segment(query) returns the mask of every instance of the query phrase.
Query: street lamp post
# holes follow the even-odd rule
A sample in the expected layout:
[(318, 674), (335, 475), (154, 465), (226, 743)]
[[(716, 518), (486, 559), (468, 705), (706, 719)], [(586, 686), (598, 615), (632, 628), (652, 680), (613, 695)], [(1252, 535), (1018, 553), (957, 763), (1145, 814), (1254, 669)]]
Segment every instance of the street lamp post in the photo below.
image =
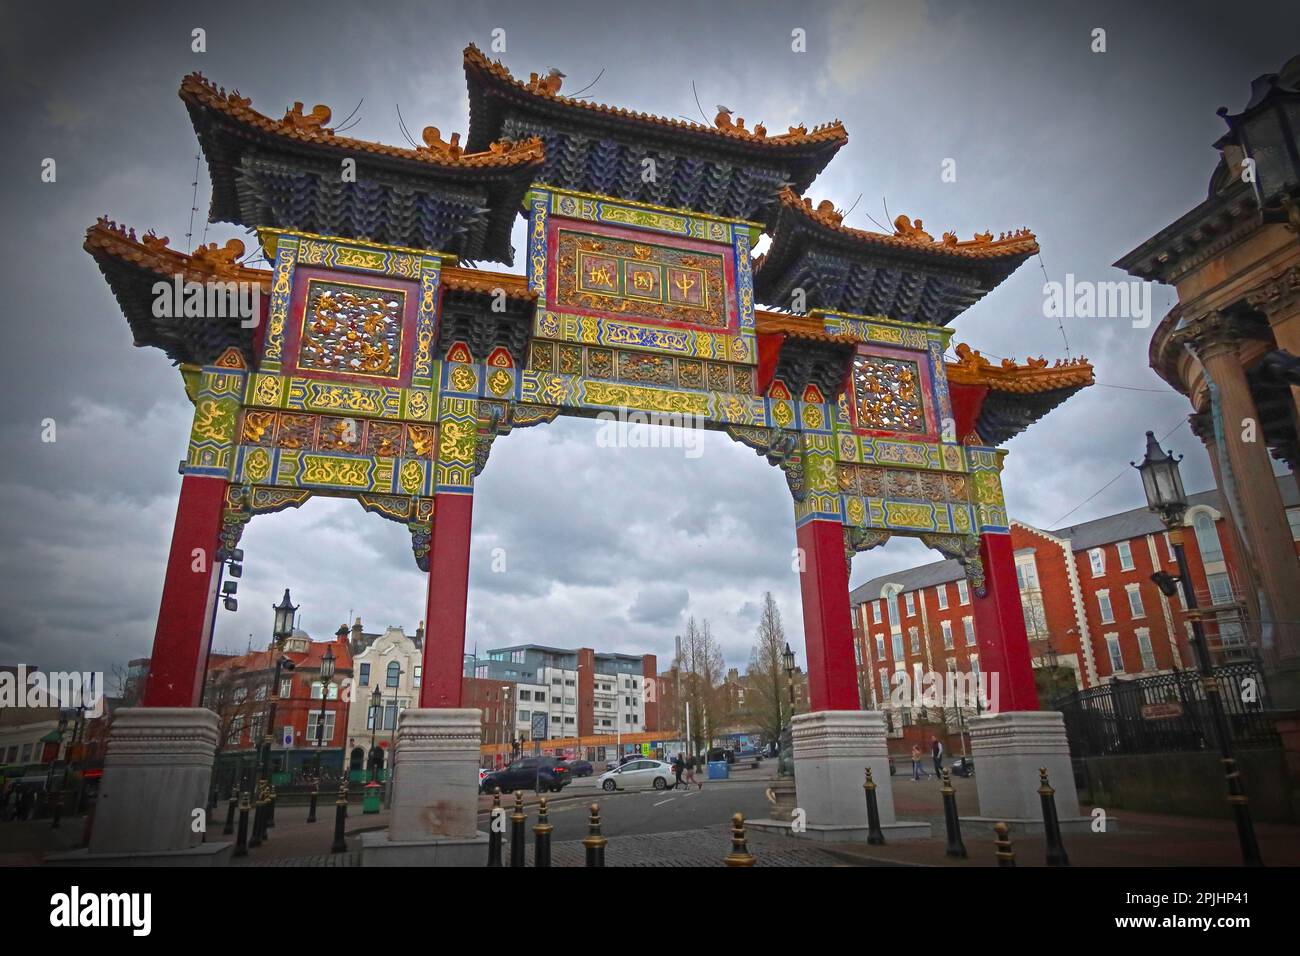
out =
[(325, 724), (328, 690), (335, 672), (336, 660), (330, 646), (322, 657), (320, 673), (322, 689), (321, 694), (322, 703), (316, 731), (317, 760), (316, 775), (318, 782), (322, 779), (323, 766), (322, 762), (324, 741), (323, 731)]
[(295, 664), (283, 656), (283, 649), (293, 630), (293, 624), (298, 607), (291, 604), (290, 589), (286, 588), (280, 604), (274, 606), (273, 645), (272, 653), (276, 658), (272, 684), (269, 691), (267, 716), (259, 775), (261, 784), (265, 785), (269, 776), (272, 745), (277, 704), (282, 673), (286, 670), (293, 671)]
[(1225, 770), (1230, 804), (1233, 810), (1244, 864), (1250, 866), (1262, 865), (1244, 786), (1235, 764), (1230, 730), (1223, 707), (1220, 688), (1214, 671), (1191, 582), (1183, 542), (1183, 521), (1187, 508), (1187, 501), (1180, 475), (1177, 458), (1161, 449), (1152, 431), (1148, 431), (1146, 453), (1142, 463), (1130, 463), (1140, 471), (1149, 509), (1159, 515), (1168, 530), (1179, 570), (1177, 579), (1163, 571), (1158, 571), (1150, 577), (1168, 597), (1175, 593), (1175, 580), (1181, 586), (1192, 626), (1192, 643), (1196, 655), (1202, 688), (1208, 704)]
[(374, 779), (374, 769), (376, 762), (376, 735), (382, 713), (382, 691), (377, 684), (373, 690), (371, 697), (371, 711), (372, 743), (368, 759), (369, 765), (368, 769), (371, 774), (370, 780)]

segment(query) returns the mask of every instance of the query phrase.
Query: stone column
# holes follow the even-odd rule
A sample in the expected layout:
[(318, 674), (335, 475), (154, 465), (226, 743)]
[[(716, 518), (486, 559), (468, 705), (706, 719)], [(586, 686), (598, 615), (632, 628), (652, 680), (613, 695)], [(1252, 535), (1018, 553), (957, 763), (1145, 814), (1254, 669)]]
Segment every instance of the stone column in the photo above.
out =
[[(1248, 304), (1266, 315), (1272, 330), (1277, 347), (1300, 359), (1300, 266), (1293, 267), (1263, 283), (1245, 296)], [(1296, 409), (1297, 419), (1300, 422), (1300, 387), (1292, 385), (1291, 390)]]
[[(1220, 313), (1211, 313), (1192, 322), (1179, 334), (1195, 351), (1218, 394), (1223, 431), (1223, 448), (1231, 473), (1231, 486), (1225, 492), (1235, 491), (1235, 502), (1240, 512), (1255, 571), (1262, 586), (1268, 606), (1261, 622), (1261, 650), (1278, 679), (1269, 680), (1274, 706), (1290, 708), (1300, 707), (1300, 643), (1297, 639), (1300, 619), (1300, 568), (1257, 411), (1237, 350), (1237, 337), (1230, 318)], [(1243, 440), (1243, 433), (1249, 433), (1253, 422), (1254, 441)]]
[(388, 831), (362, 834), (362, 864), (366, 866), (486, 866), (488, 836), (477, 830), (478, 782), (482, 712), (474, 708), (414, 708), (403, 711), (398, 721), (390, 825)]
[(884, 718), (879, 711), (847, 711), (823, 711), (793, 716), (792, 723), (797, 808), (804, 812), (808, 837), (829, 842), (845, 841), (866, 842), (868, 821), (864, 784), (866, 767), (872, 769), (882, 828), (886, 841), (930, 836), (929, 823), (899, 821), (895, 813), (889, 769)]
[[(218, 736), (218, 716), (206, 708), (152, 707), (119, 709), (115, 714), (108, 742), (88, 849), (53, 855), (48, 860), (59, 865), (131, 865), (206, 866), (228, 863), (234, 844), (220, 839), (215, 820), (207, 818), (208, 789)], [(206, 825), (208, 843), (198, 821)]]

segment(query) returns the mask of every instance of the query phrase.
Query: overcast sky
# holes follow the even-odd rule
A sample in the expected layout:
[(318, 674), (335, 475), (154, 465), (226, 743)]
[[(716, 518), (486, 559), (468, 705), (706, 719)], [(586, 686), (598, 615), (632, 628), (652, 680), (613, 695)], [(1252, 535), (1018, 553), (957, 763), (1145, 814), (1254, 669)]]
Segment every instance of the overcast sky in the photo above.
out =
[[(503, 60), (517, 77), (557, 65), (575, 92), (605, 71), (589, 94), (598, 101), (667, 116), (698, 117), (691, 81), (709, 118), (718, 102), (771, 129), (842, 119), (850, 140), (808, 192), (852, 210), (845, 223), (864, 229), (906, 212), (935, 235), (1031, 227), (1043, 252), (956, 322), (957, 337), (993, 357), (1066, 356), (1061, 328), (1043, 316), (1043, 280), (1122, 278), (1109, 264), (1204, 198), (1223, 126), (1214, 109), (1243, 107), (1252, 77), (1279, 69), (1300, 33), (1300, 6), (1244, 3), (1097, 4), (697, 3), (219, 4), (9, 5), (0, 37), (6, 148), (2, 151), (4, 320), (0, 544), (0, 661), (99, 670), (150, 652), (192, 409), (170, 364), (157, 349), (136, 349), (114, 299), (80, 242), (98, 214), (187, 243), (197, 144), (176, 88), (196, 68), (273, 117), (295, 101), (330, 104), (337, 122), (363, 100), (352, 136), (401, 145), (395, 105), (411, 129), (467, 130), (467, 98), (460, 51), (470, 41), (487, 50), (495, 27), (507, 31)], [(709, 619), (730, 663), (744, 668), (765, 589), (777, 596), (793, 647), (804, 657), (791, 502), (780, 472), (719, 433), (707, 433), (699, 458), (675, 448), (599, 448), (594, 422), (563, 420), (498, 439), (475, 495), (468, 648), (529, 642), (658, 655), (665, 666), (687, 615)], [(1065, 319), (1070, 354), (1093, 360), (1099, 382), (1011, 443), (1004, 483), (1012, 516), (1049, 528), (1141, 505), (1140, 483), (1128, 470), (1149, 427), (1184, 454), (1188, 489), (1211, 486), (1205, 451), (1184, 424), (1190, 406), (1146, 367), (1149, 332), (1125, 320)], [(315, 498), (300, 510), (254, 520), (243, 537), (246, 560), (238, 613), (220, 612), (213, 649), (234, 650), (269, 640), (272, 603), (290, 586), (305, 629), (319, 639), (358, 614), (368, 629), (415, 625), (424, 615), (425, 581), (412, 560), (407, 531), (348, 502)], [(900, 539), (855, 559), (852, 583), (937, 557), (917, 543)], [(205, 222), (210, 187), (200, 168), (194, 241), (224, 241), (242, 229)], [(1155, 287), (1154, 321), (1174, 303), (1172, 289)], [(43, 158), (57, 159), (57, 183), (39, 181)], [(207, 30), (207, 53), (190, 52), (193, 28)], [(40, 442), (44, 418), (56, 419), (57, 442)], [(791, 52), (793, 29), (806, 30), (807, 53)], [(1090, 52), (1094, 28), (1106, 30), (1106, 53)], [(956, 160), (956, 183), (939, 177), (947, 158)], [(505, 552), (505, 572), (492, 572), (491, 550)]]

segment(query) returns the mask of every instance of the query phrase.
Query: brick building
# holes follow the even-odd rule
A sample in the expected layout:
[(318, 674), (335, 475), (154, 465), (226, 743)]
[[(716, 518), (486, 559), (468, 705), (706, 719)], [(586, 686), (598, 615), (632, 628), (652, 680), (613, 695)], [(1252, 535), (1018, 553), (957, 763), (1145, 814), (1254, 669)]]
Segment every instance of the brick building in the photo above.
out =
[[(1192, 624), (1180, 597), (1166, 598), (1149, 577), (1155, 570), (1178, 573), (1172, 547), (1160, 519), (1143, 507), (1048, 532), (1014, 520), (1011, 532), (1025, 621), (1034, 667), (1066, 667), (1075, 687), (1091, 687), (1112, 679), (1195, 667), (1189, 641)], [(862, 706), (885, 710), (895, 733), (921, 717), (913, 709), (889, 706), (892, 675), (902, 670), (915, 677), (924, 672), (979, 674), (979, 654), (968, 586), (960, 565), (950, 559), (878, 577), (851, 592)], [(1218, 661), (1251, 657), (1258, 625), (1246, 614), (1230, 523), (1226, 521), (1221, 494), (1216, 490), (1190, 495), (1184, 538), (1193, 590), (1201, 607), (1209, 646)], [(1300, 539), (1300, 498), (1293, 478), (1278, 478), (1294, 539)]]

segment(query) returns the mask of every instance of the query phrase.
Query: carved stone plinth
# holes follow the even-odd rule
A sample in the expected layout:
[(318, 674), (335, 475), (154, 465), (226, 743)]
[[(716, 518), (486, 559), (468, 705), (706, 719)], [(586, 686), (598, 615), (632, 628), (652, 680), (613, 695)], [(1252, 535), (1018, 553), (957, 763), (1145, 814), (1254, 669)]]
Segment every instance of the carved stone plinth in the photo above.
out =
[(867, 842), (868, 818), (864, 787), (866, 767), (873, 771), (881, 825), (887, 841), (930, 836), (930, 823), (898, 821), (895, 815), (889, 770), (884, 719), (879, 711), (824, 711), (794, 716), (792, 724), (797, 809), (802, 811), (802, 822), (794, 827), (790, 821), (746, 821), (748, 826), (826, 842)]
[[(115, 713), (107, 747), (88, 849), (50, 856), (48, 862), (59, 865), (216, 865), (228, 862), (234, 844), (214, 837), (219, 831), (206, 816), (207, 797), (218, 734), (218, 715), (205, 708), (124, 708)], [(209, 843), (195, 824), (201, 819), (206, 821)]]
[(367, 866), (485, 866), (487, 858), (487, 834), (478, 831), (477, 820), (481, 717), (479, 709), (412, 709), (402, 711), (397, 728), (390, 826), (386, 832), (362, 834), (362, 865)]
[[(1055, 797), (1057, 815), (1063, 832), (1080, 832), (1090, 829), (1091, 819), (1081, 816), (1063, 715), (1054, 711), (1020, 711), (987, 715), (970, 720), (969, 729), (979, 807), (979, 816), (962, 816), (962, 823), (991, 826), (1001, 821), (1022, 832), (1041, 832), (1043, 821), (1039, 769), (1046, 768)], [(1107, 820), (1107, 832), (1115, 831), (1118, 824), (1112, 817)]]

